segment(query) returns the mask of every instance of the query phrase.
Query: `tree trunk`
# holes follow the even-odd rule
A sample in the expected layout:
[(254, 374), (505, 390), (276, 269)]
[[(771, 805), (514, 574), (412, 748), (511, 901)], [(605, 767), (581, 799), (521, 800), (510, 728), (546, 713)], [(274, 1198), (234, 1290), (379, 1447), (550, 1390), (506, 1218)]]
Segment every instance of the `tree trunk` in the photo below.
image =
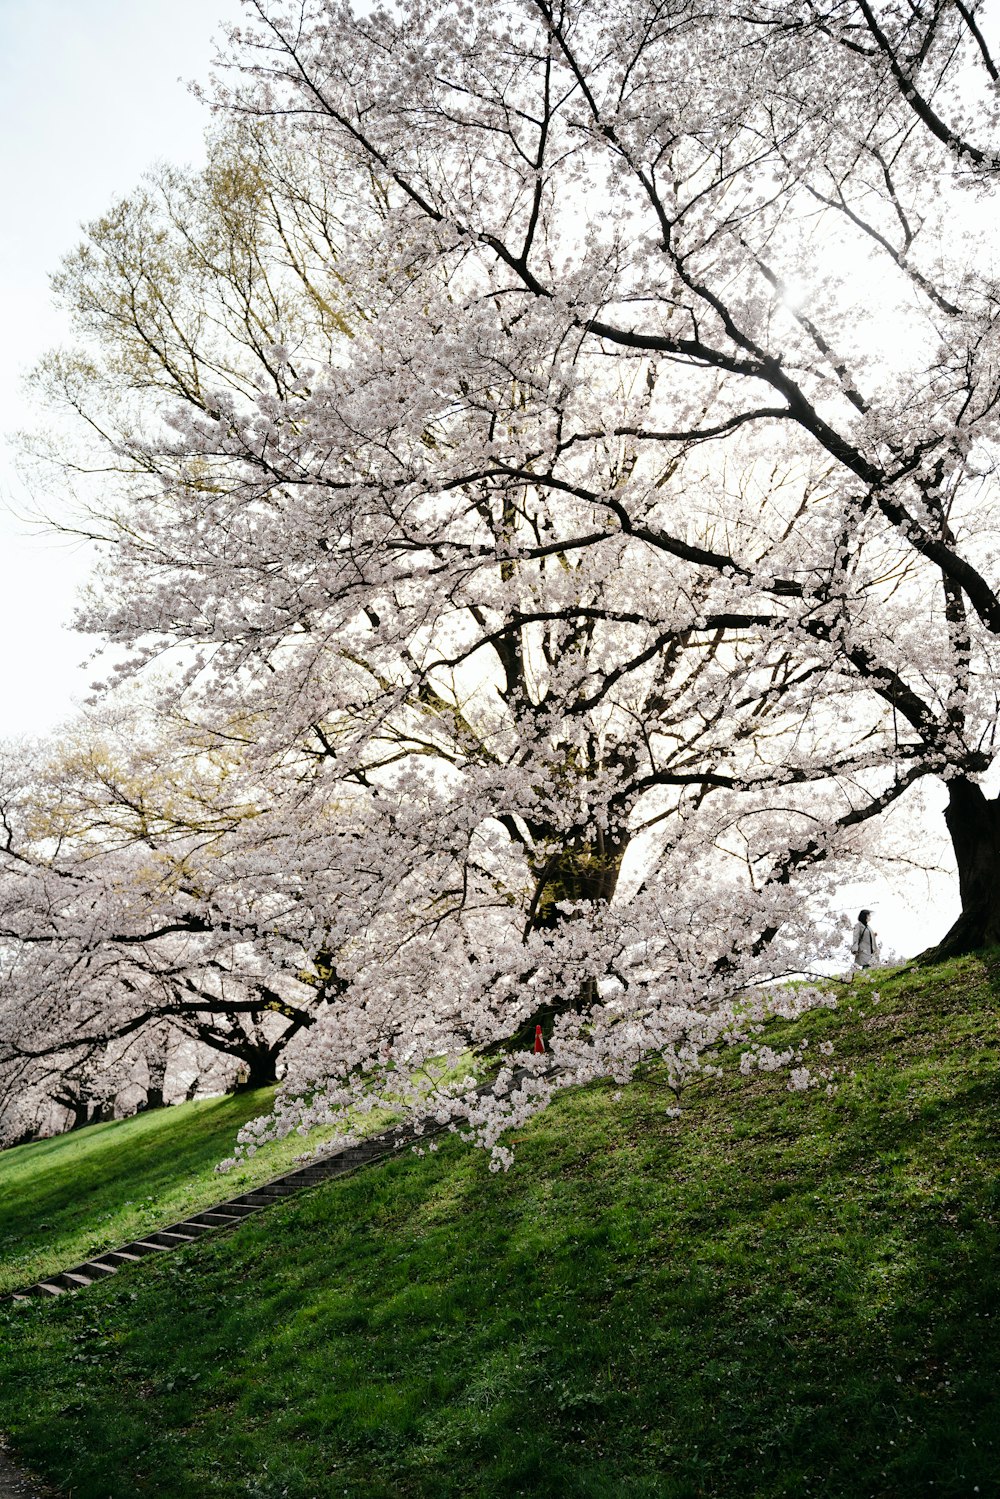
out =
[(920, 955), (921, 962), (934, 962), (987, 947), (1000, 946), (1000, 801), (988, 799), (978, 785), (964, 778), (949, 780), (949, 802), (945, 816), (957, 862), (962, 910), (960, 916), (939, 944)]
[(169, 1034), (166, 1027), (160, 1027), (150, 1039), (150, 1046), (146, 1056), (148, 1078), (146, 1092), (145, 1110), (164, 1107), (164, 1091), (168, 1060)]
[(240, 1073), (233, 1091), (238, 1093), (250, 1091), (273, 1084), (277, 1081), (277, 1065), (283, 1049), (281, 1041), (272, 1046), (253, 1047), (249, 1046), (233, 1049), (233, 1054), (238, 1057), (240, 1064)]
[(613, 839), (599, 830), (594, 841), (573, 840), (548, 861), (537, 873), (537, 883), (529, 920), (529, 929), (554, 928), (562, 918), (556, 908), (558, 901), (587, 901), (606, 905), (613, 898), (628, 843), (628, 834)]
[[(558, 901), (588, 901), (597, 904), (609, 904), (614, 895), (629, 840), (627, 832), (614, 839), (599, 829), (593, 841), (572, 840), (538, 872), (536, 888), (529, 917), (528, 929), (554, 929), (564, 917), (556, 908)], [(485, 1054), (530, 1049), (534, 1041), (536, 1025), (541, 1025), (544, 1041), (548, 1042), (558, 1015), (571, 1011), (586, 1009), (597, 1000), (597, 984), (589, 978), (575, 991), (538, 1007), (501, 1046), (487, 1048)]]
[(70, 1121), (65, 1126), (62, 1133), (71, 1132), (87, 1126), (90, 1122), (90, 1104), (85, 1099), (64, 1093), (57, 1093), (52, 1095), (55, 1102), (69, 1112), (71, 1116)]

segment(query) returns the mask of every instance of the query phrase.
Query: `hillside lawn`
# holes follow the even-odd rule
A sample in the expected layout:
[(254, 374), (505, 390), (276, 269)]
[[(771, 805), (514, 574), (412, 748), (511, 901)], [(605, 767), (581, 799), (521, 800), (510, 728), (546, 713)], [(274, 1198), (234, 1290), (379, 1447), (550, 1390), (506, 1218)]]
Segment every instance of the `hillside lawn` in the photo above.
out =
[(249, 1120), (270, 1111), (275, 1089), (268, 1089), (208, 1099), (98, 1125), (0, 1153), (0, 1295), (163, 1226), (245, 1190), (294, 1167), (294, 1160), (324, 1136), (320, 1131), (307, 1142), (296, 1136), (262, 1148), (253, 1159), (221, 1177), (214, 1168), (231, 1154), (238, 1129)]
[[(839, 1009), (775, 1027), (772, 1044), (803, 1035), (833, 1041), (841, 1074), (837, 1095), (789, 1093), (785, 1074), (702, 1082), (687, 1093), (680, 1120), (665, 1117), (673, 1098), (654, 1076), (619, 1091), (603, 1085), (569, 1093), (518, 1136), (513, 1171), (493, 1177), (485, 1157), (450, 1136), (435, 1155), (402, 1155), (267, 1210), (235, 1231), (128, 1269), (74, 1297), (0, 1307), (0, 1424), (18, 1455), (79, 1499), (329, 1499), (487, 1499), (510, 1495), (622, 1499), (812, 1495), (845, 1499), (1000, 1494), (998, 1003), (1000, 953), (845, 987)], [(208, 1169), (230, 1147), (238, 1116), (260, 1106), (245, 1098), (167, 1111), (0, 1155), (3, 1256), (19, 1272), (66, 1248), (158, 1223), (230, 1185)]]

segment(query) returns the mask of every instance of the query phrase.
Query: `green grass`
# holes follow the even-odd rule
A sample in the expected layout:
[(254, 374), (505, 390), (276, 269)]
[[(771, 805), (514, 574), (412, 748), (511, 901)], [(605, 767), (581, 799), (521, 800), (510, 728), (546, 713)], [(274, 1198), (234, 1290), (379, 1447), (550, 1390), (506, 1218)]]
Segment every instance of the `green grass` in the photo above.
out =
[(450, 1139), (435, 1156), (397, 1158), (283, 1204), (228, 1235), (126, 1271), (72, 1299), (9, 1308), (0, 1318), (0, 1423), (23, 1457), (80, 1499), (333, 1499), (487, 1499), (510, 1495), (629, 1499), (761, 1496), (898, 1499), (1000, 1493), (1000, 1342), (997, 998), (1000, 954), (882, 980), (880, 1004), (861, 981), (840, 1008), (777, 1031), (833, 1041), (844, 1073), (835, 1098), (788, 1093), (783, 1076), (727, 1077), (691, 1090), (681, 1120), (665, 1118), (672, 1099), (654, 1078), (621, 1091), (596, 1087), (571, 1094), (518, 1135), (516, 1166), (505, 1178), (490, 1176), (485, 1157)]
[(222, 1177), (215, 1172), (216, 1164), (231, 1153), (238, 1129), (248, 1120), (270, 1111), (275, 1090), (269, 1087), (255, 1092), (214, 1098), (147, 1113), (0, 1152), (0, 1294), (179, 1219), (292, 1168), (295, 1158), (324, 1136), (320, 1130), (306, 1142), (299, 1135), (261, 1149), (255, 1157)]

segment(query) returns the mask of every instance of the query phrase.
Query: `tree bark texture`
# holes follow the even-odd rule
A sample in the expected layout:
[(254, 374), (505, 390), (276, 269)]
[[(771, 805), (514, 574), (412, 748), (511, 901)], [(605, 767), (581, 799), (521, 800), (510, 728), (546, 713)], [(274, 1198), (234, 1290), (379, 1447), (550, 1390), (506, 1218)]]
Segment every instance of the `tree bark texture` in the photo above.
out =
[[(627, 833), (613, 839), (599, 829), (593, 840), (574, 839), (539, 870), (529, 920), (529, 929), (555, 928), (560, 918), (556, 903), (564, 901), (590, 901), (596, 904), (609, 904), (614, 895), (629, 841)], [(499, 1050), (516, 1051), (530, 1048), (534, 1040), (536, 1025), (541, 1025), (545, 1044), (550, 1040), (556, 1016), (571, 1010), (584, 1010), (597, 1000), (594, 980), (586, 980), (576, 992), (564, 994), (559, 1000), (542, 1005), (518, 1026), (501, 1048), (486, 1048), (487, 1055)]]
[(977, 784), (962, 777), (949, 781), (949, 802), (945, 816), (957, 862), (962, 910), (959, 917), (939, 944), (920, 955), (923, 962), (936, 961), (988, 947), (1000, 946), (1000, 800), (987, 798)]
[(251, 1091), (277, 1083), (277, 1066), (283, 1050), (283, 1043), (286, 1038), (282, 1037), (280, 1041), (269, 1046), (233, 1048), (231, 1054), (238, 1057), (241, 1064), (241, 1076), (232, 1091), (239, 1093)]

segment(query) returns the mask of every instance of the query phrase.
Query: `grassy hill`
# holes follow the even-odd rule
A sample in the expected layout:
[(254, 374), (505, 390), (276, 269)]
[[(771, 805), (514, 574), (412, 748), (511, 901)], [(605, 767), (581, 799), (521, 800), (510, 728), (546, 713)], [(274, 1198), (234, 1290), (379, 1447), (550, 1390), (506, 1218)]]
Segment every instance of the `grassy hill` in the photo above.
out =
[[(208, 1099), (95, 1126), (0, 1153), (0, 1295), (168, 1223), (257, 1185), (288, 1168), (308, 1146), (299, 1136), (262, 1148), (254, 1158), (221, 1178), (214, 1166), (230, 1154), (239, 1128), (248, 1120), (271, 1110), (274, 1088), (251, 1093)], [(308, 1143), (324, 1138), (321, 1130)]]
[[(450, 1139), (435, 1156), (397, 1158), (267, 1211), (232, 1234), (128, 1270), (74, 1298), (0, 1311), (0, 1423), (22, 1455), (79, 1499), (328, 1499), (469, 1499), (511, 1495), (676, 1499), (691, 1497), (1000, 1495), (998, 1005), (1000, 954), (887, 979), (846, 992), (841, 1008), (775, 1031), (833, 1041), (843, 1074), (837, 1096), (788, 1093), (784, 1075), (724, 1079), (692, 1089), (679, 1120), (665, 1117), (672, 1099), (657, 1082), (576, 1091), (518, 1135), (516, 1167), (502, 1179), (490, 1175), (485, 1157)], [(36, 1205), (20, 1208), (17, 1251), (24, 1257), (51, 1232), (46, 1177), (60, 1165), (57, 1143), (0, 1156), (0, 1194), (8, 1190), (12, 1159)], [(182, 1191), (188, 1166), (171, 1144), (173, 1131), (200, 1123), (178, 1110), (140, 1120)], [(75, 1193), (148, 1195), (128, 1186), (128, 1171), (107, 1187), (112, 1150), (78, 1159)]]

